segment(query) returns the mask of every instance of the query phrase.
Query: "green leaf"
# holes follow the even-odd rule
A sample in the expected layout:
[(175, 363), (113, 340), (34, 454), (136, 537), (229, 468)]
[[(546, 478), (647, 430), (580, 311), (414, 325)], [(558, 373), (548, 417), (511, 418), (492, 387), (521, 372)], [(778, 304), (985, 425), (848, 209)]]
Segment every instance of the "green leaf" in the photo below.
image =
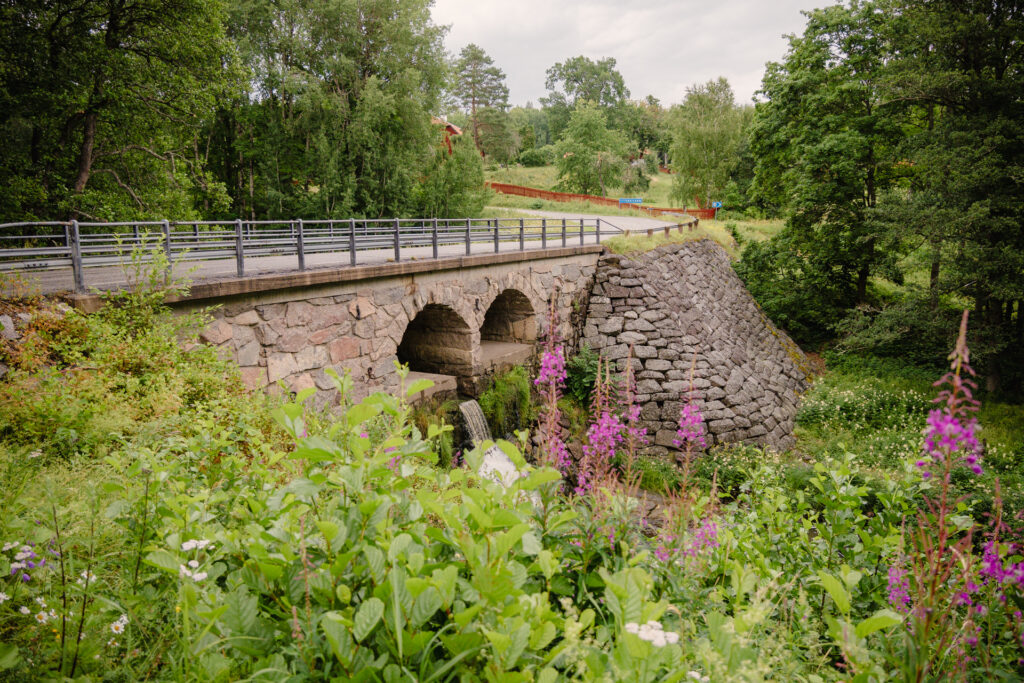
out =
[(0, 671), (12, 668), (18, 665), (20, 661), (17, 646), (11, 643), (0, 643)]
[(492, 559), (503, 556), (517, 543), (530, 528), (528, 524), (519, 524), (497, 536), (494, 542)]
[(441, 608), (442, 602), (441, 597), (437, 589), (431, 586), (426, 589), (417, 597), (410, 613), (409, 622), (413, 628), (419, 628), (425, 623)]
[(531, 531), (523, 535), (521, 540), (524, 553), (531, 556), (535, 556), (542, 550), (542, 546), (535, 534)]
[(841, 613), (845, 614), (849, 613), (851, 605), (851, 599), (849, 594), (839, 579), (821, 570), (818, 575), (823, 586), (837, 606)]
[(346, 665), (351, 663), (353, 644), (347, 625), (347, 621), (341, 613), (336, 611), (324, 613), (320, 623), (326, 637), (336, 658)]
[(353, 636), (357, 642), (362, 642), (376, 626), (381, 619), (384, 611), (384, 603), (376, 597), (372, 597), (363, 602), (355, 616), (353, 627)]
[(381, 412), (381, 406), (378, 404), (369, 404), (364, 402), (353, 406), (347, 410), (346, 419), (350, 427), (354, 427), (363, 423)]
[(167, 551), (163, 550), (159, 550), (150, 553), (144, 558), (144, 562), (149, 565), (158, 568), (175, 575), (179, 574), (179, 569), (182, 564), (178, 558)]
[(410, 384), (406, 391), (406, 396), (410, 398), (420, 392), (433, 387), (435, 383), (431, 380), (422, 378), (416, 380)]
[(863, 638), (879, 630), (889, 628), (902, 623), (903, 617), (891, 610), (887, 609), (883, 609), (875, 612), (875, 614), (859, 623), (856, 627), (856, 636)]

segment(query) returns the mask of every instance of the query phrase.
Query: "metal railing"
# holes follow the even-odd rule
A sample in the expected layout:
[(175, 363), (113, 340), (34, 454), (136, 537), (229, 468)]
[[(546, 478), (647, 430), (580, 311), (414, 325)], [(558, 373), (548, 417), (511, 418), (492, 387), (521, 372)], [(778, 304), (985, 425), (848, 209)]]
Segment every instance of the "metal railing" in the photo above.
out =
[[(478, 253), (507, 251), (601, 243), (601, 238), (624, 231), (599, 218), (543, 219), (481, 219), (375, 219), (259, 221), (158, 221), (101, 223), (89, 222), (36, 222), (0, 224), (0, 272), (71, 270), (74, 290), (86, 291), (89, 268), (125, 266), (129, 259), (149, 264), (155, 260), (154, 249), (164, 255), (168, 269), (189, 262), (234, 262), (234, 275), (245, 278), (247, 259), (265, 259), (256, 269), (264, 272), (359, 264), (359, 255), (376, 252), (376, 262), (399, 261), (410, 256), (418, 259)], [(294, 256), (292, 263), (266, 262), (267, 257)]]

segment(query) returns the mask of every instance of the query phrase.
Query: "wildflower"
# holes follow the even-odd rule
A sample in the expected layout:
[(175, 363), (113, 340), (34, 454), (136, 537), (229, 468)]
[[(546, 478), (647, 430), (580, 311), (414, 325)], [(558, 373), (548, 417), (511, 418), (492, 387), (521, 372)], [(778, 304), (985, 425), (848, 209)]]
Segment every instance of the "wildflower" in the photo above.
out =
[(9, 600), (9, 596), (4, 592), (0, 592), (0, 604), (2, 604), (8, 600)]
[(90, 571), (81, 571), (80, 577), (77, 581), (78, 584), (84, 587), (88, 587), (89, 584), (95, 581), (95, 575)]
[(184, 551), (190, 551), (195, 549), (202, 550), (208, 548), (212, 549), (211, 541), (207, 540), (198, 539), (196, 540), (190, 540), (182, 543), (181, 548)]
[(191, 560), (188, 562), (188, 566), (193, 569), (195, 569), (199, 567), (199, 562), (196, 560)]
[(45, 608), (47, 607), (45, 600), (41, 597), (37, 597), (33, 600), (42, 607)]
[(2, 550), (4, 553), (20, 545), (18, 542), (8, 542), (3, 545)]
[(888, 570), (888, 600), (895, 610), (906, 613), (911, 600), (909, 593), (909, 583), (906, 578), (907, 574), (906, 570), (898, 565), (892, 565)]
[(682, 406), (676, 436), (672, 443), (679, 448), (685, 445), (688, 449), (692, 446), (702, 449), (706, 448), (706, 443), (704, 435), (703, 418), (699, 408), (693, 401), (691, 396), (687, 403)]
[(702, 676), (699, 671), (689, 671), (687, 674), (687, 678), (690, 680), (696, 681), (699, 683), (709, 683), (710, 679), (707, 675)]
[(48, 613), (44, 611), (41, 611), (35, 615), (36, 621), (42, 624), (44, 624), (48, 621), (49, 617)]
[(116, 621), (110, 624), (110, 630), (115, 634), (119, 635), (123, 633), (126, 627), (120, 621)]
[(115, 639), (111, 638), (107, 643), (108, 648), (109, 647), (117, 647), (118, 643)]
[(668, 644), (674, 644), (679, 642), (679, 634), (672, 632), (665, 632), (661, 624), (656, 621), (649, 621), (641, 625), (633, 622), (624, 624), (624, 629), (628, 632), (638, 636), (641, 639), (651, 643), (656, 647), (663, 647)]
[(541, 366), (537, 377), (534, 381), (535, 386), (562, 384), (566, 378), (565, 361), (563, 347), (559, 345), (555, 347), (552, 351), (544, 353), (541, 360)]
[(24, 615), (28, 615), (32, 612), (31, 611), (27, 606), (23, 606), (19, 608), (19, 612)]

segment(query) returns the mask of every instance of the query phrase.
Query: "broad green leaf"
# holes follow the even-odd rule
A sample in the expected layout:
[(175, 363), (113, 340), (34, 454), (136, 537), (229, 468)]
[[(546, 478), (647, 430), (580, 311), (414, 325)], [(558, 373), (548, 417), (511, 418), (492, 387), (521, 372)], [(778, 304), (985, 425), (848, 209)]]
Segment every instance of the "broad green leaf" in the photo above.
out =
[(406, 391), (406, 396), (411, 398), (416, 394), (432, 387), (436, 384), (431, 380), (422, 378), (416, 380), (409, 385)]
[(332, 611), (324, 614), (320, 621), (321, 626), (334, 654), (343, 664), (348, 665), (351, 661), (353, 647), (352, 640), (346, 620), (340, 612)]
[(542, 550), (542, 546), (533, 531), (531, 531), (523, 535), (521, 540), (524, 553), (531, 556), (535, 556)]
[(531, 528), (526, 524), (519, 524), (498, 535), (494, 541), (492, 559), (504, 556), (523, 536)]
[(381, 412), (381, 406), (378, 404), (369, 404), (365, 402), (352, 406), (347, 412), (346, 419), (350, 427), (354, 427), (363, 423)]
[(849, 613), (851, 605), (851, 599), (849, 594), (840, 581), (830, 574), (820, 570), (818, 576), (823, 586), (835, 603), (840, 612), (844, 614)]
[(150, 553), (144, 558), (144, 562), (149, 565), (158, 568), (175, 575), (179, 574), (179, 569), (182, 563), (178, 558), (167, 551), (163, 550), (159, 550)]
[(11, 643), (0, 643), (0, 671), (12, 668), (18, 665), (20, 659), (17, 646)]
[(903, 617), (894, 611), (887, 609), (883, 609), (875, 612), (875, 614), (859, 623), (856, 627), (856, 636), (863, 638), (879, 630), (889, 628), (902, 623)]
[(384, 603), (379, 599), (375, 597), (371, 597), (361, 604), (355, 616), (353, 626), (353, 636), (357, 642), (361, 642), (376, 626), (382, 617), (384, 610)]
[(419, 628), (431, 618), (441, 607), (442, 602), (441, 597), (437, 589), (431, 586), (426, 589), (417, 597), (410, 613), (409, 622), (413, 628)]

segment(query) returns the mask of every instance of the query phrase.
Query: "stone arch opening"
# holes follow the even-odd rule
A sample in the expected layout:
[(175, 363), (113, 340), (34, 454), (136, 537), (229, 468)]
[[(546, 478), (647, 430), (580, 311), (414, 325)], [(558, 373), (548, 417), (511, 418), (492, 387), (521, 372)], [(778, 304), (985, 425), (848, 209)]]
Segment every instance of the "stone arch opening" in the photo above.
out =
[(455, 390), (457, 383), (461, 389), (473, 376), (473, 331), (458, 313), (447, 305), (431, 303), (425, 306), (407, 326), (397, 350), (398, 361), (408, 365), (412, 374), (427, 375), (435, 382), (433, 393)]
[(537, 317), (533, 307), (528, 298), (520, 291), (513, 289), (504, 289), (492, 302), (486, 313), (480, 330), (481, 344), (481, 363), (484, 372), (500, 372), (509, 367), (529, 361), (533, 353), (533, 345), (537, 338)]
[(494, 300), (487, 311), (481, 329), (481, 340), (508, 342), (527, 344), (533, 343), (537, 337), (537, 324), (536, 315), (532, 305), (527, 297), (516, 289), (505, 289)]

